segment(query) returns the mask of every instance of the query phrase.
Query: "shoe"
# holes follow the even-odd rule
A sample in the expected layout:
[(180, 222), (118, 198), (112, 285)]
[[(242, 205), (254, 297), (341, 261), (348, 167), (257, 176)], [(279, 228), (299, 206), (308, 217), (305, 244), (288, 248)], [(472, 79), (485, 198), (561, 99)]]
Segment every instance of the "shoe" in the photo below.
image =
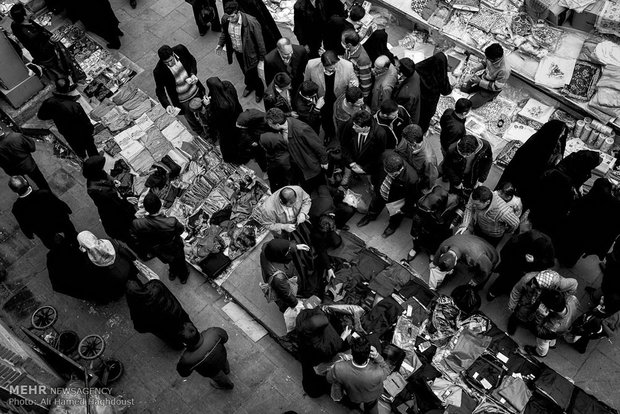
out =
[(358, 227), (363, 227), (370, 223), (372, 221), (369, 215), (365, 215), (358, 221), (357, 226)]
[(120, 37), (124, 36), (124, 32), (123, 32), (119, 29), (118, 28), (117, 33)]
[(256, 95), (255, 100), (256, 103), (260, 103), (262, 101), (263, 97), (263, 96)]
[(406, 259), (405, 259), (408, 263), (414, 260), (418, 253), (415, 249), (412, 249), (408, 252), (407, 257)]
[(199, 34), (201, 37), (206, 35), (207, 31), (203, 31), (199, 32)]
[(512, 314), (509, 318), (507, 327), (506, 332), (509, 335), (514, 335), (516, 331), (518, 326), (518, 322), (517, 318), (513, 315)]
[(222, 385), (218, 383), (211, 379), (210, 380), (210, 384), (213, 388), (221, 390), (231, 390), (234, 388), (234, 384), (231, 383), (230, 385)]
[(490, 291), (488, 291), (486, 297), (487, 301), (490, 302), (492, 301), (497, 297), (490, 292)]
[(176, 275), (172, 274), (174, 273), (170, 273), (168, 274), (168, 278), (170, 281), (174, 281), (176, 279)]
[(346, 225), (344, 225), (339, 229), (343, 231), (348, 231), (350, 230), (350, 226), (349, 226), (345, 224)]
[(546, 356), (540, 356), (536, 350), (536, 347), (531, 345), (526, 345), (524, 348), (525, 351), (529, 354), (536, 357), (541, 358), (545, 358)]
[(396, 229), (391, 227), (387, 227), (384, 231), (382, 235), (383, 238), (387, 238), (395, 233)]
[(130, 6), (134, 9), (136, 9), (137, 5), (137, 0), (130, 0)]
[(115, 44), (109, 43), (105, 46), (107, 46), (107, 48), (116, 50), (120, 49), (121, 46), (119, 42), (119, 44)]
[(252, 93), (252, 89), (251, 91), (250, 89), (246, 87), (243, 91), (242, 93), (242, 97), (244, 97), (244, 98), (248, 96)]
[(185, 285), (186, 284), (188, 280), (188, 276), (183, 279), (179, 278), (181, 284)]

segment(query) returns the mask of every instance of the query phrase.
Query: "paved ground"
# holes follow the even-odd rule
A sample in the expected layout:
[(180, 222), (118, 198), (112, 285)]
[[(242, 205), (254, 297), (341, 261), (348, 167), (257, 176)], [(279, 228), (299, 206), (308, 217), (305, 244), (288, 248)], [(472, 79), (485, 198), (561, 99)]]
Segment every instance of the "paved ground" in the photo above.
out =
[[(231, 392), (218, 391), (211, 388), (205, 379), (195, 375), (185, 381), (176, 375), (175, 368), (179, 353), (170, 350), (154, 336), (137, 334), (132, 328), (124, 299), (117, 303), (99, 307), (55, 293), (51, 289), (45, 267), (45, 248), (37, 241), (28, 241), (18, 230), (10, 212), (13, 196), (4, 185), (0, 185), (0, 259), (9, 266), (9, 277), (0, 287), (3, 318), (15, 326), (26, 325), (31, 311), (42, 303), (53, 304), (60, 311), (59, 328), (76, 330), (81, 336), (95, 332), (105, 335), (109, 345), (106, 354), (118, 356), (125, 363), (126, 373), (114, 390), (136, 400), (131, 413), (279, 413), (292, 408), (300, 413), (330, 413), (347, 412), (324, 397), (315, 401), (303, 395), (300, 365), (267, 336), (255, 343), (221, 310), (227, 303), (226, 298), (197, 274), (193, 274), (186, 286), (165, 282), (177, 296), (198, 327), (221, 326), (231, 335), (228, 347), (235, 390)], [(210, 33), (203, 37), (199, 37), (189, 5), (182, 0), (140, 0), (136, 10), (131, 9), (127, 0), (111, 0), (125, 35), (121, 52), (145, 70), (132, 81), (154, 97), (154, 83), (151, 72), (157, 61), (156, 50), (163, 44), (185, 44), (198, 60), (199, 78), (204, 81), (211, 76), (220, 76), (233, 82), (241, 92), (243, 86), (240, 72), (236, 63), (229, 67), (224, 58), (213, 54), (218, 35)], [(618, 346), (602, 340), (582, 356), (561, 344), (558, 350), (552, 351), (545, 361), (564, 374), (575, 378), (578, 384), (616, 407), (620, 407), (620, 396), (616, 391), (620, 370)], [(49, 145), (41, 144), (35, 158), (52, 184), (52, 189), (73, 208), (73, 220), (79, 230), (88, 229), (100, 236), (104, 236), (93, 206), (84, 189), (84, 181), (76, 167), (53, 157)], [(409, 248), (408, 222), (402, 224), (400, 231), (385, 241), (380, 236), (386, 221), (383, 215), (380, 220), (356, 232), (374, 246), (399, 260)], [(236, 270), (234, 279), (238, 292), (256, 294), (257, 257), (252, 256)], [(580, 281), (580, 299), (586, 304), (583, 289), (587, 284), (600, 284), (600, 273), (593, 258), (589, 258), (570, 271), (562, 272), (567, 275), (574, 274)], [(482, 308), (502, 325), (505, 301), (500, 299)], [(257, 315), (271, 323), (275, 315), (271, 306), (255, 301)], [(425, 275), (425, 257), (419, 257), (414, 264)], [(252, 95), (242, 100), (244, 108), (256, 106)], [(148, 264), (162, 274), (166, 273), (159, 262), (155, 260)], [(531, 342), (532, 338), (520, 331), (517, 336), (521, 342)], [(6, 182), (7, 177), (0, 172), (0, 182)], [(453, 279), (447, 289), (459, 282)], [(394, 44), (399, 37), (395, 36), (391, 40)]]

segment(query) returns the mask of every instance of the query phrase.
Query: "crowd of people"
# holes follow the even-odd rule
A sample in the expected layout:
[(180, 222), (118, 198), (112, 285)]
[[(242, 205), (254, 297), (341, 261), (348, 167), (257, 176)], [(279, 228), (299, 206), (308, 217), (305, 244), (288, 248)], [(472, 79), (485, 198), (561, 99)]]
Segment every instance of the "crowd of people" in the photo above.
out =
[[(345, 11), (340, 2), (298, 0), (294, 7), (296, 44), (281, 35), (262, 1), (225, 1), (221, 22), (213, 2), (191, 1), (201, 36), (210, 28), (220, 32), (216, 52), (237, 60), (244, 78), (243, 98), (254, 92), (256, 102), (264, 102), (264, 111), (242, 108), (234, 84), (214, 76), (201, 83), (195, 58), (185, 45), (161, 46), (153, 73), (157, 98), (170, 115), (182, 114), (194, 133), (219, 144), (224, 161), (241, 165), (253, 158), (266, 175), (272, 193), (251, 216), (274, 237), (262, 247), (260, 258), (263, 292), (285, 315), (293, 312), (300, 343), (305, 391), (311, 396), (342, 392), (351, 404), (363, 404), (365, 412), (374, 412), (387, 372), (385, 362), (362, 333), (345, 328), (338, 332), (317, 303), (301, 300), (315, 296), (324, 301), (335, 300), (326, 288), (339, 264), (329, 253), (348, 242), (341, 235), (356, 210), (342, 201), (347, 190), (367, 188), (372, 195), (367, 211), (356, 223), (363, 228), (386, 210), (390, 218), (382, 236), (390, 237), (409, 216), (413, 245), (403, 263), (410, 262), (422, 251), (429, 254), (430, 287), (438, 290), (446, 276), (458, 270), (469, 274), (469, 288), (478, 296), (494, 272), (499, 275), (486, 293), (489, 301), (508, 293), (508, 333), (512, 335), (520, 324), (536, 334), (536, 345), (525, 350), (543, 358), (561, 337), (567, 337), (582, 352), (590, 339), (612, 334), (620, 323), (620, 291), (616, 281), (620, 243), (614, 241), (620, 233), (620, 197), (606, 178), (598, 178), (586, 196), (580, 190), (601, 160), (598, 152), (585, 150), (563, 157), (569, 130), (565, 123), (554, 119), (545, 124), (517, 150), (494, 190), (485, 185), (493, 162), (490, 142), (468, 133), (464, 125), (470, 110), (494, 99), (505, 86), (510, 73), (500, 44), (491, 44), (485, 51), (486, 61), (460, 90), (471, 94), (440, 115), (438, 136), (428, 133), (440, 96), (450, 94), (454, 83), (443, 51), (417, 64), (408, 58), (398, 59), (389, 52), (385, 30), (357, 4)], [(137, 277), (143, 270), (138, 259), (156, 257), (169, 265), (169, 279), (186, 283), (189, 275), (181, 235), (185, 228), (176, 218), (167, 217), (154, 187), (139, 195), (120, 192), (119, 185), (104, 168), (106, 159), (95, 148), (92, 125), (79, 103), (72, 78), (47, 52), (55, 46), (48, 36), (37, 42), (38, 28), (19, 3), (11, 9), (14, 34), (55, 80), (55, 92), (39, 107), (38, 118), (52, 120), (77, 156), (82, 159), (87, 192), (95, 204), (108, 239), (98, 239), (89, 230), (78, 232), (70, 219), (71, 209), (53, 193), (33, 158), (34, 140), (16, 131), (0, 131), (0, 165), (10, 177), (9, 187), (18, 195), (12, 212), (27, 238), (37, 236), (48, 249), (48, 270), (55, 291), (98, 302), (114, 301), (126, 295), (136, 331), (153, 333), (176, 348), (186, 347), (177, 369), (185, 377), (195, 371), (212, 379), (213, 387), (232, 389), (224, 345), (229, 338), (224, 330), (214, 327), (200, 333), (165, 284), (155, 279), (145, 283)], [(555, 269), (557, 263), (570, 268), (583, 256), (593, 253), (603, 260), (603, 285), (590, 291), (598, 306), (577, 320), (576, 280), (562, 277)], [(111, 49), (120, 46), (118, 22), (106, 26), (105, 33), (84, 21), (87, 28), (109, 40)], [(313, 368), (349, 348), (353, 357), (335, 364), (320, 376)], [(435, 154), (431, 140), (437, 140), (442, 154)], [(45, 217), (36, 212), (42, 204), (47, 206)]]

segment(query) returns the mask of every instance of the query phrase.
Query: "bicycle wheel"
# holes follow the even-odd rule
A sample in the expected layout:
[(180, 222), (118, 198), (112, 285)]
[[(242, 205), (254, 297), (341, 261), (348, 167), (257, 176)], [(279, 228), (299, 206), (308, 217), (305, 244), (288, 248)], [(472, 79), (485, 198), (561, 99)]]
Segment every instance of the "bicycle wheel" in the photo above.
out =
[(31, 323), (34, 328), (40, 330), (44, 330), (49, 328), (54, 325), (58, 318), (58, 314), (55, 308), (49, 305), (44, 305), (35, 310), (31, 317)]
[(81, 340), (78, 348), (78, 352), (81, 358), (88, 360), (92, 360), (97, 358), (101, 356), (105, 349), (105, 343), (104, 339), (100, 335), (92, 334), (88, 335)]

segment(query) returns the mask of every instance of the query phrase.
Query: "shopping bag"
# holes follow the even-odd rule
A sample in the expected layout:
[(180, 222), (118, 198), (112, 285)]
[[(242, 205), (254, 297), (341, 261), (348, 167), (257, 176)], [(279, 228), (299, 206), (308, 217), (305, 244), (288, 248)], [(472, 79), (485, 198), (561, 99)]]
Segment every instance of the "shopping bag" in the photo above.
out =
[(429, 268), (430, 272), (429, 277), (429, 289), (436, 290), (438, 286), (442, 283), (445, 278), (452, 271), (442, 271), (435, 265), (431, 264)]
[(294, 330), (296, 325), (296, 319), (300, 311), (304, 309), (303, 301), (299, 300), (295, 308), (288, 308), (284, 313), (284, 317), (286, 328), (286, 332), (288, 333)]
[(393, 216), (400, 213), (405, 204), (405, 200), (404, 198), (393, 202), (386, 203), (386, 208), (390, 216)]

